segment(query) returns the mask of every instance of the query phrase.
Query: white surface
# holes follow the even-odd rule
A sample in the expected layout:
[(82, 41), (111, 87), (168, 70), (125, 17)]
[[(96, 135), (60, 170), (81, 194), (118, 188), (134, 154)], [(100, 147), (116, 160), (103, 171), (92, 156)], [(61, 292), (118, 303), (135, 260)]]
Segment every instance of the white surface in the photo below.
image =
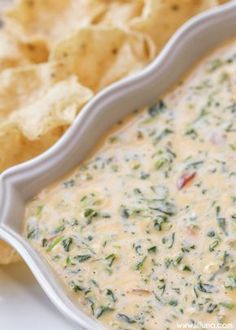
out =
[(49, 300), (37, 283), (28, 269), (26, 265), (22, 263), (0, 267), (0, 330), (55, 330), (72, 330), (79, 329), (79, 326), (75, 327), (60, 314)]
[[(21, 232), (25, 203), (39, 190), (62, 175), (82, 160), (101, 135), (116, 121), (135, 109), (151, 103), (167, 89), (207, 51), (225, 39), (236, 35), (236, 1), (230, 4), (213, 10), (193, 19), (186, 24), (176, 33), (156, 60), (148, 67), (140, 73), (134, 76), (115, 84), (97, 95), (80, 113), (72, 126), (59, 141), (50, 150), (38, 157), (28, 162), (9, 169), (0, 176), (0, 236), (11, 244), (21, 255), (29, 266), (46, 293), (58, 308), (85, 329), (96, 330), (101, 327), (79, 310), (68, 297), (44, 262), (23, 237)], [(19, 275), (19, 285), (26, 285), (18, 290), (28, 296), (15, 303), (14, 297), (9, 304), (6, 312), (8, 316), (0, 317), (0, 329), (9, 330), (31, 330), (40, 329), (51, 330), (51, 328), (66, 330), (68, 325), (56, 326), (50, 324), (50, 314), (44, 314), (51, 308), (46, 299), (41, 301), (36, 294), (37, 303), (32, 301), (34, 290), (40, 292), (36, 286), (30, 286), (21, 271), (13, 266), (11, 276), (16, 280)], [(21, 309), (25, 309), (24, 316), (25, 327), (19, 326), (20, 322), (15, 313), (21, 314)], [(14, 293), (4, 283), (3, 292), (9, 291)], [(17, 328), (9, 328), (10, 322), (17, 323)], [(61, 325), (64, 319), (58, 317), (58, 321)], [(2, 326), (4, 318), (8, 328)], [(24, 307), (24, 301), (28, 301), (28, 305)], [(36, 317), (31, 322), (30, 317)], [(40, 323), (45, 321), (45, 327)], [(15, 305), (16, 309), (12, 314)], [(30, 296), (31, 300), (27, 300)]]

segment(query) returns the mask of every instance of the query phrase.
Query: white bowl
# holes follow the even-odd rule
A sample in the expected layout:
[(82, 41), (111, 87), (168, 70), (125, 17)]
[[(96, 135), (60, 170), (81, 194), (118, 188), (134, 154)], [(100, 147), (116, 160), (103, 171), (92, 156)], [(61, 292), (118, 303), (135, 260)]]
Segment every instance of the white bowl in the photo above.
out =
[(75, 322), (82, 329), (104, 329), (99, 323), (84, 314), (71, 300), (51, 270), (43, 259), (29, 244), (22, 235), (24, 213), (26, 202), (42, 189), (63, 175), (85, 158), (91, 148), (105, 131), (113, 124), (133, 110), (149, 104), (153, 102), (172, 85), (202, 56), (225, 39), (236, 36), (236, 1), (226, 4), (197, 16), (189, 21), (178, 30), (155, 61), (140, 73), (113, 85), (97, 95), (80, 113), (72, 126), (56, 145), (40, 156), (23, 164), (13, 167), (1, 174), (0, 181), (0, 237), (16, 249), (28, 265), (34, 275), (45, 292), (58, 309)]

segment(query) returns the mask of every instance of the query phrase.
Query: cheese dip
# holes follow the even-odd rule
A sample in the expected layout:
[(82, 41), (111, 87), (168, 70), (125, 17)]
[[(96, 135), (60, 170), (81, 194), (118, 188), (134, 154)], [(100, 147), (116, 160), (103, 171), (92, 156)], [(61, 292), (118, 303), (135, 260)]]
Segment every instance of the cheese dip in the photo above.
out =
[(175, 330), (183, 323), (196, 326), (200, 330), (200, 323), (226, 323), (232, 329), (236, 329), (236, 42), (230, 42), (217, 50), (200, 63), (194, 71), (172, 91), (148, 108), (133, 113), (123, 121), (116, 124), (87, 159), (65, 178), (44, 190), (29, 203), (26, 210), (24, 233), (31, 245), (46, 259), (81, 309), (101, 322), (109, 329)]

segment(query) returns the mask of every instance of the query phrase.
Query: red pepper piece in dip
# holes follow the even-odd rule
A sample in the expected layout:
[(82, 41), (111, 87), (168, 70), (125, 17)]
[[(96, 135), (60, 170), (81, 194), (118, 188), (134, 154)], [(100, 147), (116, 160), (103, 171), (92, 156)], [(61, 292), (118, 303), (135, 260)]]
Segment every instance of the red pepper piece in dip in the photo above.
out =
[(177, 188), (180, 190), (184, 188), (189, 182), (193, 180), (196, 175), (196, 172), (191, 172), (193, 173), (183, 173), (179, 179), (178, 178), (177, 184)]

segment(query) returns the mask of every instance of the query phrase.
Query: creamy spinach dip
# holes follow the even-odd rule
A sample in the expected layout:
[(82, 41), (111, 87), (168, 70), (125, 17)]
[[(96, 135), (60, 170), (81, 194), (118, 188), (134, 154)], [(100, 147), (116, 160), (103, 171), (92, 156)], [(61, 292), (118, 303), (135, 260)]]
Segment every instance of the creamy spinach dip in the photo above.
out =
[(66, 177), (38, 194), (27, 206), (24, 233), (31, 245), (45, 258), (68, 289), (79, 307), (111, 329), (176, 330), (180, 323), (196, 324), (200, 322), (231, 323), (232, 329), (236, 329), (236, 42), (230, 42), (217, 50), (201, 62), (191, 74), (172, 91), (148, 108), (136, 111), (123, 121), (116, 124), (88, 158)]

